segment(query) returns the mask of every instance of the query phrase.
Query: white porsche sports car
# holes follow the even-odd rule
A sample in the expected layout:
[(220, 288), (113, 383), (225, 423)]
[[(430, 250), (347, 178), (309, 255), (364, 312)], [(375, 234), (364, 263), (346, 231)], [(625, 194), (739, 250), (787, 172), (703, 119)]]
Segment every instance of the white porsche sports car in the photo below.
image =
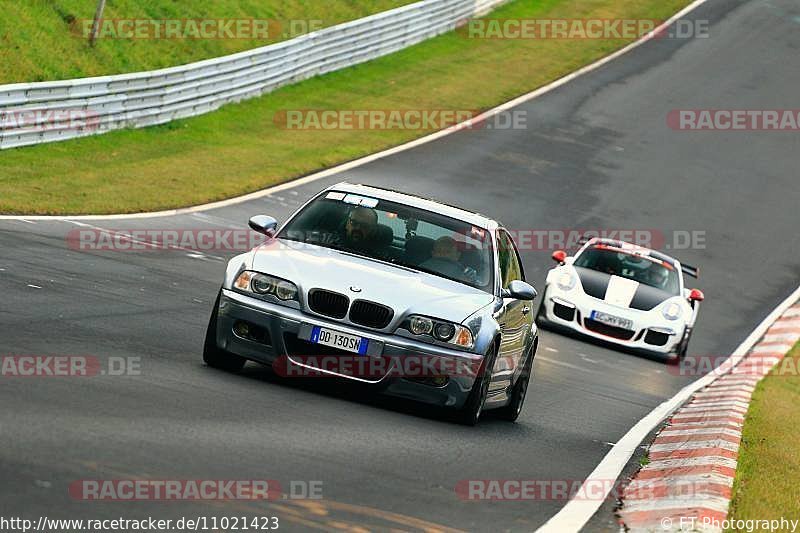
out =
[(572, 258), (561, 250), (553, 252), (553, 258), (559, 265), (549, 271), (536, 319), (540, 326), (565, 328), (631, 349), (666, 355), (673, 359), (685, 356), (703, 295), (699, 289), (687, 289), (684, 284), (684, 274), (697, 278), (698, 270), (660, 252), (616, 240), (595, 238), (585, 243)]

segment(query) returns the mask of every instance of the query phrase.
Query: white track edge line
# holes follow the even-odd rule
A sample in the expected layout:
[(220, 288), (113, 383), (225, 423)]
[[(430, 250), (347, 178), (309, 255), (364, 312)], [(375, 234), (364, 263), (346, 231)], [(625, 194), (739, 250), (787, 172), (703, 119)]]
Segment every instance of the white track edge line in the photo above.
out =
[[(634, 425), (612, 448), (588, 477), (587, 481), (594, 479), (617, 479), (633, 454), (641, 443), (654, 428), (687, 400), (697, 391), (719, 378), (716, 374), (708, 374), (686, 386), (671, 398), (665, 401)], [(536, 533), (560, 533), (564, 531), (578, 531), (585, 525), (607, 497), (610, 487), (606, 487), (604, 497), (580, 500), (572, 499), (542, 526), (538, 529)], [(775, 321), (800, 298), (800, 286), (786, 298), (763, 320), (735, 350), (731, 356), (734, 365), (738, 364)], [(580, 489), (587, 490), (586, 481)]]
[(696, 0), (648, 34), (609, 55), (602, 58), (541, 87), (484, 112), (476, 117), (458, 124), (386, 150), (372, 154), (299, 178), (254, 192), (228, 199), (189, 207), (158, 211), (126, 214), (90, 215), (0, 215), (0, 220), (30, 221), (34, 220), (45, 221), (76, 220), (108, 220), (141, 219), (182, 215), (225, 207), (256, 199), (313, 182), (413, 148), (451, 134), (474, 123), (478, 123), (490, 117), (526, 102), (533, 100), (601, 67), (647, 42), (677, 20), (706, 2), (708, 0)]

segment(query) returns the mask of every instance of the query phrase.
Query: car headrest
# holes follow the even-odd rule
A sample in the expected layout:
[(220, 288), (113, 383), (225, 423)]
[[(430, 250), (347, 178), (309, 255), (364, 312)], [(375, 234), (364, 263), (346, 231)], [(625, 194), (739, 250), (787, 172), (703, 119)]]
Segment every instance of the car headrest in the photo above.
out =
[(420, 264), (430, 258), (431, 256), (434, 244), (434, 240), (430, 238), (419, 236), (414, 236), (407, 240), (405, 245), (406, 255), (406, 260), (413, 264)]
[(470, 247), (462, 250), (460, 260), (463, 265), (479, 270), (482, 268), (482, 251), (475, 248)]

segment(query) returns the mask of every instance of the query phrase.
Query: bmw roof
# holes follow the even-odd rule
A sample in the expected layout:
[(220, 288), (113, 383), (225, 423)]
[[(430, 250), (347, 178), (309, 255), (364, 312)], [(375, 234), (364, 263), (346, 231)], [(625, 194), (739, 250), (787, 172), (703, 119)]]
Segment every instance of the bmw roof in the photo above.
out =
[(441, 202), (402, 192), (374, 186), (341, 182), (326, 189), (326, 191), (332, 190), (362, 195), (374, 198), (395, 202), (446, 216), (466, 222), (482, 229), (493, 230), (500, 225), (497, 221), (480, 214)]

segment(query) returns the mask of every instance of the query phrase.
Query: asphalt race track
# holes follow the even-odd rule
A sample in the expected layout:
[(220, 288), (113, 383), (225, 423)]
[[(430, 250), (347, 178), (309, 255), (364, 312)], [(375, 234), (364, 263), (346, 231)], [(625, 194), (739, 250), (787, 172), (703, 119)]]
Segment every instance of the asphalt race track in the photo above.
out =
[[(245, 228), (250, 215), (265, 213), (282, 220), (313, 192), (343, 179), (410, 191), (481, 211), (515, 229), (632, 228), (705, 232), (705, 247), (674, 252), (680, 259), (703, 268), (698, 286), (707, 294), (690, 353), (716, 355), (728, 354), (771, 309), (796, 287), (800, 274), (800, 186), (797, 172), (800, 144), (797, 132), (691, 132), (670, 130), (665, 119), (672, 109), (790, 109), (800, 107), (800, 7), (794, 0), (710, 1), (688, 17), (711, 20), (708, 39), (658, 39), (555, 91), (518, 107), (527, 112), (528, 129), (463, 131), (337, 176), (229, 207), (178, 217), (107, 221), (0, 221), (1, 355), (86, 355), (140, 359), (141, 374), (76, 378), (0, 378), (0, 515), (59, 518), (172, 518), (206, 516), (279, 516), (282, 529), (392, 528), (532, 531), (556, 512), (565, 501), (465, 502), (453, 490), (462, 479), (582, 480), (635, 422), (696, 377), (674, 375), (664, 364), (545, 330), (535, 365), (535, 377), (521, 420), (514, 425), (487, 417), (473, 429), (438, 420), (429, 410), (377, 398), (326, 380), (280, 380), (253, 363), (238, 376), (206, 368), (200, 359), (206, 322), (230, 252), (195, 254), (180, 250), (144, 252), (87, 252), (68, 249), (64, 235), (83, 224), (106, 228)], [(71, 499), (67, 487), (77, 479), (273, 479), (287, 489), (291, 481), (322, 481), (324, 499), (263, 502), (90, 502)], [(539, 288), (552, 264), (549, 251), (528, 250), (523, 254), (528, 277)], [(605, 529), (609, 515), (590, 522), (589, 530)]]

